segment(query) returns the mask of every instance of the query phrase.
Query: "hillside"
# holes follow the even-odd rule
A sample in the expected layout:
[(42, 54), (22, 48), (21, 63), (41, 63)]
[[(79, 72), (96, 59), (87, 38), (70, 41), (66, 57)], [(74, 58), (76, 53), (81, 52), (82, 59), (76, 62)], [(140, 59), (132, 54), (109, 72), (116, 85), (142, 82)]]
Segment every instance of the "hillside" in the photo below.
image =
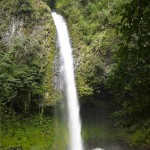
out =
[[(42, 150), (65, 150), (69, 146), (68, 131), (66, 127), (66, 107), (65, 94), (57, 86), (62, 86), (61, 82), (63, 75), (60, 75), (61, 70), (60, 66), (61, 60), (56, 39), (57, 35), (51, 11), (55, 11), (63, 15), (67, 23), (68, 28), (73, 51), (76, 85), (81, 110), (80, 111), (82, 123), (82, 133), (85, 149), (92, 149), (94, 145), (107, 149), (131, 150), (135, 148), (139, 150), (148, 150), (150, 147), (150, 87), (150, 55), (149, 51), (150, 47), (150, 0), (141, 1), (133, 0), (41, 0), (1, 0), (0, 3), (0, 98), (0, 117), (1, 121), (0, 136), (0, 149), (5, 150), (27, 150), (31, 149)], [(66, 88), (64, 85), (63, 89), (65, 92)]]

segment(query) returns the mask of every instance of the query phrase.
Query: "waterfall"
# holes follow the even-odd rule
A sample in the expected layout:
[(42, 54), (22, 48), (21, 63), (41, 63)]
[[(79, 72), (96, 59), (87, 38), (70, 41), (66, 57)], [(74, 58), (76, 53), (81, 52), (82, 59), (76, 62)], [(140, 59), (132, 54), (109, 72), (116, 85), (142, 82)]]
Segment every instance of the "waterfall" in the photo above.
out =
[(81, 135), (81, 125), (79, 113), (79, 107), (77, 94), (75, 81), (74, 72), (73, 62), (72, 49), (70, 42), (67, 26), (65, 21), (62, 16), (59, 15), (54, 12), (52, 12), (52, 16), (56, 27), (58, 39), (58, 45), (60, 49), (61, 56), (63, 60), (64, 66), (64, 70), (66, 89), (67, 99), (68, 125), (69, 129), (70, 141), (69, 150), (83, 150), (82, 140)]

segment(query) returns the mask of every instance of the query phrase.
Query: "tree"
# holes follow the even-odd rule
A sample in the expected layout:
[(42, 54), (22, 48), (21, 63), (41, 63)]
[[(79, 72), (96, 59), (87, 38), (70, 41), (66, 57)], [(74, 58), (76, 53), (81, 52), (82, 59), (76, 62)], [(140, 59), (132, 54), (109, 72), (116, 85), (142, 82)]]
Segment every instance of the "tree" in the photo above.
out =
[(42, 100), (44, 88), (43, 83), (44, 74), (41, 70), (41, 69), (40, 65), (36, 62), (38, 62), (38, 58), (37, 53), (38, 49), (27, 40), (26, 39), (24, 40), (16, 39), (10, 48), (9, 51), (5, 52), (4, 49), (1, 49), (0, 71), (0, 105), (7, 106), (12, 108), (17, 111), (25, 112), (26, 113), (28, 108), (30, 108), (32, 103), (37, 103)]
[(120, 110), (116, 112), (117, 115), (123, 118), (123, 122), (128, 126), (129, 126), (137, 122), (144, 123), (143, 119), (144, 120), (148, 120), (150, 111), (150, 87), (149, 89), (150, 83), (150, 55), (149, 51), (150, 47), (150, 29), (149, 25), (150, 21), (149, 15), (150, 15), (150, 0), (141, 1), (133, 0), (125, 5), (121, 12), (122, 20), (120, 26), (118, 28), (123, 36), (123, 40), (120, 44), (120, 47), (116, 54), (116, 64), (112, 73), (110, 77), (111, 88), (113, 88), (114, 93), (119, 104), (120, 104), (121, 108)]

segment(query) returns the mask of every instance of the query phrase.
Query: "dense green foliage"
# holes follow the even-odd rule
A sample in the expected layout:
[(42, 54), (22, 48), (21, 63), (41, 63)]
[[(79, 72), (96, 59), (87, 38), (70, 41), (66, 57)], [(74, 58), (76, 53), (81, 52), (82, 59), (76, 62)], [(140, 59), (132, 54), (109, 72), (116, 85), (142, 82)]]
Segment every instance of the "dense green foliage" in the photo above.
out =
[(10, 9), (8, 10), (7, 11), (12, 14), (17, 16), (18, 15), (28, 15), (30, 14), (34, 11), (32, 6), (30, 0), (12, 0), (8, 1), (6, 0), (2, 0), (1, 2), (1, 6), (2, 10), (5, 10), (6, 8)]
[(150, 122), (150, 87), (149, 89), (150, 81), (150, 56), (149, 52), (150, 48), (150, 29), (149, 25), (150, 21), (149, 14), (150, 16), (150, 2), (146, 0), (147, 1), (140, 1), (132, 0), (130, 3), (126, 4), (121, 12), (122, 16), (121, 24), (119, 26), (119, 30), (123, 36), (122, 40), (119, 44), (119, 50), (117, 50), (115, 61), (117, 62), (114, 68), (110, 77), (110, 84), (112, 89), (115, 94), (115, 98), (122, 108), (114, 114), (118, 115), (117, 116), (122, 118), (121, 122), (126, 126), (130, 126), (134, 124), (136, 125), (137, 129), (142, 128), (144, 135), (140, 137), (137, 142), (140, 145), (143, 141), (149, 144), (150, 134), (149, 124)]
[(6, 105), (9, 106), (13, 107), (17, 111), (22, 111), (26, 112), (26, 109), (29, 108), (30, 103), (38, 103), (42, 98), (43, 94), (43, 90), (44, 90), (42, 82), (43, 82), (43, 77), (44, 73), (41, 72), (40, 68), (40, 64), (37, 63), (39, 58), (36, 58), (38, 53), (37, 52), (39, 48), (39, 46), (35, 47), (35, 45), (33, 46), (27, 40), (21, 41), (18, 39), (14, 41), (9, 50), (10, 51), (6, 53), (6, 49), (1, 49), (0, 72), (1, 72), (0, 79), (1, 86), (0, 87), (0, 104), (4, 106)]
[(150, 57), (149, 51), (150, 47), (150, 28), (149, 26), (150, 22), (149, 18), (150, 14), (150, 3), (148, 0), (144, 1), (130, 0), (122, 1), (124, 0), (104, 0), (100, 1), (94, 0), (95, 1), (85, 0), (80, 1), (66, 0), (64, 1), (60, 0), (56, 0), (56, 8), (59, 12), (63, 13), (66, 18), (69, 25), (71, 36), (73, 40), (74, 54), (76, 62), (76, 76), (78, 89), (80, 96), (91, 95), (100, 93), (99, 98), (102, 95), (106, 96), (108, 91), (112, 95), (114, 102), (118, 106), (118, 110), (114, 113), (116, 116), (119, 124), (129, 128), (132, 136), (131, 143), (140, 146), (147, 146), (148, 148), (150, 138), (149, 135), (150, 130), (148, 125), (149, 125), (150, 91), (149, 87), (150, 85), (150, 69), (149, 71)]
[(150, 36), (149, 34), (150, 30), (149, 24), (150, 20), (149, 16), (150, 8), (149, 10), (150, 2), (146, 1), (138, 3), (138, 1), (133, 1), (130, 3), (125, 5), (125, 11), (122, 12), (123, 15), (120, 27), (121, 29), (120, 31), (123, 35), (122, 41), (119, 44), (119, 49), (116, 54), (116, 59), (115, 57), (116, 64), (112, 73), (111, 79), (112, 83), (111, 84), (116, 94), (116, 98), (118, 99), (120, 104), (123, 106), (122, 115), (126, 115), (128, 122), (130, 114), (133, 122), (138, 118), (142, 119), (146, 119), (149, 117), (150, 97), (150, 87), (149, 89), (150, 81), (150, 57), (149, 53), (150, 43), (149, 44)]
[(9, 110), (9, 112), (7, 108), (7, 115), (6, 116), (6, 112), (3, 111), (3, 118), (1, 122), (0, 135), (1, 138), (0, 143), (1, 150), (11, 149), (24, 150), (35, 149), (40, 150), (49, 149), (53, 149), (54, 139), (56, 132), (54, 126), (54, 120), (49, 115), (48, 117), (44, 116), (41, 124), (39, 115), (31, 115), (27, 117), (22, 117), (22, 115), (17, 115), (11, 110)]
[(18, 0), (12, 0), (8, 1), (2, 0), (0, 4), (2, 19), (0, 20), (1, 26), (0, 35), (1, 39), (0, 44), (0, 58), (1, 56), (0, 65), (0, 103), (1, 107), (6, 106), (12, 108), (18, 112), (26, 113), (31, 110), (38, 110), (38, 107), (44, 107), (42, 106), (52, 105), (54, 98), (55, 93), (53, 89), (53, 62), (55, 54), (55, 45), (53, 40), (55, 32), (50, 13), (50, 9), (45, 3), (41, 1), (32, 0), (26, 0), (22, 1)]
[(80, 96), (85, 95), (90, 95), (94, 93), (94, 92), (98, 93), (100, 92), (100, 88), (104, 86), (106, 78), (111, 69), (113, 64), (112, 60), (112, 56), (118, 45), (117, 44), (120, 38), (120, 34), (116, 36), (115, 32), (115, 28), (116, 24), (120, 21), (121, 17), (115, 14), (117, 8), (121, 5), (122, 1), (105, 1), (107, 0), (99, 1), (87, 1), (83, 4), (84, 1), (75, 1), (69, 0), (65, 1), (61, 1), (57, 0), (56, 7), (61, 13), (63, 13), (67, 20), (70, 28), (70, 33), (73, 40), (74, 53), (76, 65), (76, 76), (78, 89)]
[(0, 16), (1, 14), (0, 23), (0, 70), (0, 149), (47, 149), (52, 148), (54, 141), (54, 120), (43, 115), (45, 107), (49, 107), (49, 106), (54, 104), (55, 99), (55, 95), (53, 83), (54, 72), (53, 71), (53, 65), (55, 54), (55, 45), (54, 41), (55, 37), (55, 31), (53, 21), (50, 12), (50, 8), (43, 1), (39, 0), (0, 0)]
[[(44, 117), (42, 120), (43, 108), (53, 105), (59, 97), (54, 89), (53, 76), (54, 78), (53, 62), (56, 54), (55, 49), (55, 31), (53, 21), (50, 14), (50, 10), (46, 3), (52, 8), (63, 14), (68, 24), (74, 53), (77, 85), (79, 95), (84, 103), (88, 102), (98, 106), (98, 108), (102, 107), (102, 100), (106, 99), (109, 104), (115, 103), (117, 108), (114, 108), (115, 112), (113, 113), (116, 118), (116, 125), (121, 125), (128, 130), (116, 130), (113, 128), (112, 132), (107, 132), (107, 127), (95, 126), (95, 128), (85, 125), (83, 129), (83, 136), (86, 141), (105, 138), (109, 140), (116, 139), (123, 139), (135, 146), (146, 149), (150, 149), (150, 127), (149, 129), (150, 120), (150, 55), (149, 51), (150, 47), (150, 0), (65, 0), (1, 0), (0, 3), (0, 69), (0, 104), (2, 124), (2, 128), (0, 135), (3, 136), (2, 145), (6, 148), (10, 148), (10, 144), (15, 147), (22, 145), (24, 149), (34, 148), (41, 149), (54, 149), (58, 146), (62, 148), (66, 149), (68, 135), (65, 131), (65, 145), (62, 139), (63, 133), (66, 129), (60, 130), (57, 123), (53, 126), (54, 120)], [(56, 138), (60, 142), (54, 145), (54, 132), (55, 128), (57, 133)], [(41, 116), (31, 116), (27, 117), (30, 112), (34, 113), (38, 111)], [(52, 141), (49, 144), (46, 140)], [(126, 135), (124, 131), (128, 132)]]

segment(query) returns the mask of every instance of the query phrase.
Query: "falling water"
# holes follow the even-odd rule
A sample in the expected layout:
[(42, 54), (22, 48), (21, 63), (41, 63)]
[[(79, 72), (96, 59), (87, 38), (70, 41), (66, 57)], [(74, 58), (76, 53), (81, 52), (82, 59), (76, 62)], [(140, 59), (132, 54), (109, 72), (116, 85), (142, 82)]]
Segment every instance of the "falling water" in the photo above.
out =
[(59, 15), (54, 12), (52, 14), (55, 25), (57, 30), (58, 38), (58, 42), (62, 59), (63, 59), (64, 65), (65, 80), (66, 86), (67, 100), (68, 118), (68, 122), (70, 138), (70, 146), (69, 150), (83, 150), (81, 134), (81, 125), (79, 113), (79, 107), (77, 93), (76, 89), (74, 73), (73, 62), (72, 50), (69, 38), (68, 30), (66, 24), (66, 23), (62, 16)]

